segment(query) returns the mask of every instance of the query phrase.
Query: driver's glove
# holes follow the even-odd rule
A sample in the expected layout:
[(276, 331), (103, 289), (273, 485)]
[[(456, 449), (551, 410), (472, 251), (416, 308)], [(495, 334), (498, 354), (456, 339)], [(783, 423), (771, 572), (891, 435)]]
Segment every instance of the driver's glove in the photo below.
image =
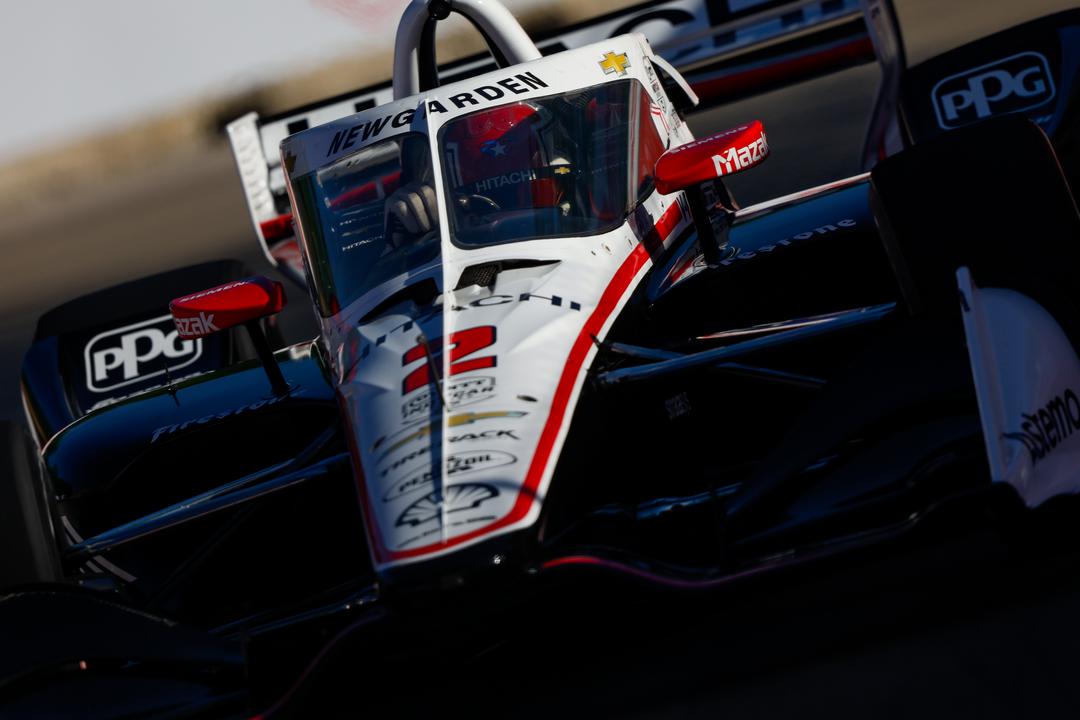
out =
[(400, 221), (406, 232), (415, 237), (420, 236), (438, 228), (439, 220), (435, 191), (432, 186), (418, 182), (413, 182), (399, 188), (387, 198), (385, 207), (388, 218), (394, 218)]

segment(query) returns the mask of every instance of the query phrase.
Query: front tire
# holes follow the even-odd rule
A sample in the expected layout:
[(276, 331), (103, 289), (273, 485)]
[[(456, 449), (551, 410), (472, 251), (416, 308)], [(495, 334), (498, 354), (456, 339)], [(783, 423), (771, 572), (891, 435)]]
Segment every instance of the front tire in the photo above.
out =
[(27, 583), (54, 582), (63, 579), (52, 519), (47, 488), (42, 479), (33, 445), (20, 424), (5, 421), (0, 423), (0, 588)]

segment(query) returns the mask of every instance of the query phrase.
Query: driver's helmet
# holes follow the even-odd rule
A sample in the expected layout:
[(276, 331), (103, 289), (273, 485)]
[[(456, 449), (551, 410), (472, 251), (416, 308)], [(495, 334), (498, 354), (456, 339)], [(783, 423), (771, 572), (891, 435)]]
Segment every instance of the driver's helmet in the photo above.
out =
[(443, 142), (445, 163), (452, 192), (460, 203), (478, 204), (472, 201), (479, 197), (480, 205), (507, 211), (518, 209), (557, 207), (562, 199), (559, 177), (570, 173), (569, 162), (550, 147), (551, 138), (546, 137), (545, 128), (548, 124), (547, 111), (525, 103), (502, 106), (470, 115), (455, 122), (448, 130)]

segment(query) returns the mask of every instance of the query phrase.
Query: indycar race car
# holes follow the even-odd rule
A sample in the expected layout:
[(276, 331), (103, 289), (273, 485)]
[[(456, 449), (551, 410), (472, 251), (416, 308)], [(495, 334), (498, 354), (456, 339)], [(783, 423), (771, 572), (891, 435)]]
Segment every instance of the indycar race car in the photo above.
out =
[[(548, 591), (613, 577), (667, 589), (709, 590), (916, 535), (934, 517), (958, 534), (973, 523), (1012, 522), (1048, 505), (1068, 505), (1080, 486), (1080, 308), (1073, 292), (1080, 266), (1080, 220), (1073, 191), (1080, 166), (1080, 10), (1040, 18), (907, 68), (890, 2), (649, 2), (534, 43), (508, 10), (492, 0), (412, 0), (398, 26), (392, 83), (271, 118), (246, 115), (228, 127), (256, 232), (271, 264), (306, 290), (319, 325), (316, 339), (288, 344), (273, 321), (287, 300), (284, 286), (229, 262), (208, 263), (102, 290), (44, 314), (24, 363), (21, 389), (31, 440), (5, 425), (4, 536), (0, 702), (4, 716), (308, 716), (313, 673), (346, 644), (363, 649), (337, 665), (382, 682), (484, 655), (505, 623), (528, 623)], [(757, 120), (696, 140), (685, 121), (695, 108), (865, 59), (867, 48), (884, 70), (865, 145), (865, 173), (741, 208), (724, 183), (730, 174), (769, 171), (767, 129)], [(438, 66), (434, 28), (452, 12), (465, 16), (487, 40), (491, 56)]]

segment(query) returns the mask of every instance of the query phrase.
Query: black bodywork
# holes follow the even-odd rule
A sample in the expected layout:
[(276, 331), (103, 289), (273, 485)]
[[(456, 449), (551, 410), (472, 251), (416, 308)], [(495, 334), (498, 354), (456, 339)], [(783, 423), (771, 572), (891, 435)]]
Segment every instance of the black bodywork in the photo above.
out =
[[(336, 401), (316, 344), (302, 344), (278, 352), (278, 360), (291, 389), (288, 397), (275, 398), (257, 361), (252, 360), (105, 407), (50, 440), (43, 456), (69, 543), (91, 537), (297, 455), (338, 422)], [(598, 430), (582, 436), (583, 449), (566, 448), (555, 487), (567, 487), (565, 504), (554, 501), (544, 535), (561, 535), (570, 519), (620, 503), (699, 495), (710, 488), (737, 484), (762, 459), (822, 383), (835, 372), (836, 359), (867, 341), (857, 336), (827, 339), (814, 353), (802, 346), (790, 357), (769, 361), (769, 367), (817, 379), (808, 386), (749, 378), (739, 373), (709, 371), (623, 388), (590, 387), (573, 423)], [(693, 233), (682, 239), (630, 302), (608, 340), (686, 352), (711, 345), (692, 338), (705, 333), (895, 301), (898, 293), (867, 205), (868, 184), (864, 182), (735, 226), (726, 261), (665, 289), (665, 270), (697, 254)], [(154, 609), (202, 623), (236, 621), (245, 610), (265, 610), (289, 599), (267, 594), (256, 578), (265, 572), (242, 537), (260, 537), (259, 558), (275, 558), (273, 533), (256, 518), (245, 519), (241, 532), (230, 519), (212, 518), (116, 548), (107, 555), (109, 563), (137, 581), (124, 581), (107, 572), (95, 576), (98, 583), (114, 582), (139, 598), (155, 598)], [(290, 558), (325, 556), (314, 548), (335, 547), (325, 585), (331, 587), (368, 565), (356, 502), (327, 504), (317, 496), (335, 486), (342, 498), (356, 492), (347, 467), (338, 476), (295, 491), (316, 496), (291, 498), (281, 503), (307, 511), (290, 513), (294, 529), (280, 552)], [(651, 447), (668, 450), (611, 456), (596, 449), (617, 446), (641, 431)], [(216, 533), (225, 534), (196, 572), (186, 561)], [(627, 364), (617, 353), (604, 353), (595, 373)], [(338, 436), (317, 457), (344, 451), (344, 440)], [(723, 438), (723, 452), (701, 452), (713, 438)], [(672, 415), (669, 405), (685, 396), (686, 413)], [(348, 522), (328, 522), (326, 508), (334, 508)], [(274, 512), (257, 512), (269, 523), (280, 522)], [(264, 598), (259, 608), (239, 594)], [(184, 568), (184, 583), (173, 576), (179, 566)], [(850, 273), (851, 262), (864, 269), (854, 277)], [(237, 591), (237, 605), (223, 601)], [(593, 477), (587, 485), (570, 477)], [(296, 583), (310, 593), (311, 582)]]
[[(1005, 113), (1018, 112), (1035, 121), (1051, 138), (1070, 185), (1075, 189), (1080, 183), (1080, 94), (1076, 91), (1080, 78), (1080, 10), (1070, 10), (1026, 23), (939, 55), (910, 68), (903, 77), (899, 110), (905, 139), (911, 146), (940, 136), (949, 130)], [(941, 98), (957, 91), (985, 93), (988, 103), (981, 109), (976, 102), (958, 110), (956, 120), (949, 120)], [(972, 79), (993, 71), (1008, 72), (1017, 84), (1007, 93), (999, 76), (972, 83)], [(1003, 178), (1003, 193), (1019, 179)], [(958, 97), (955, 104), (962, 105), (965, 97)], [(1009, 154), (1010, 148), (1001, 148), (1000, 152)]]

